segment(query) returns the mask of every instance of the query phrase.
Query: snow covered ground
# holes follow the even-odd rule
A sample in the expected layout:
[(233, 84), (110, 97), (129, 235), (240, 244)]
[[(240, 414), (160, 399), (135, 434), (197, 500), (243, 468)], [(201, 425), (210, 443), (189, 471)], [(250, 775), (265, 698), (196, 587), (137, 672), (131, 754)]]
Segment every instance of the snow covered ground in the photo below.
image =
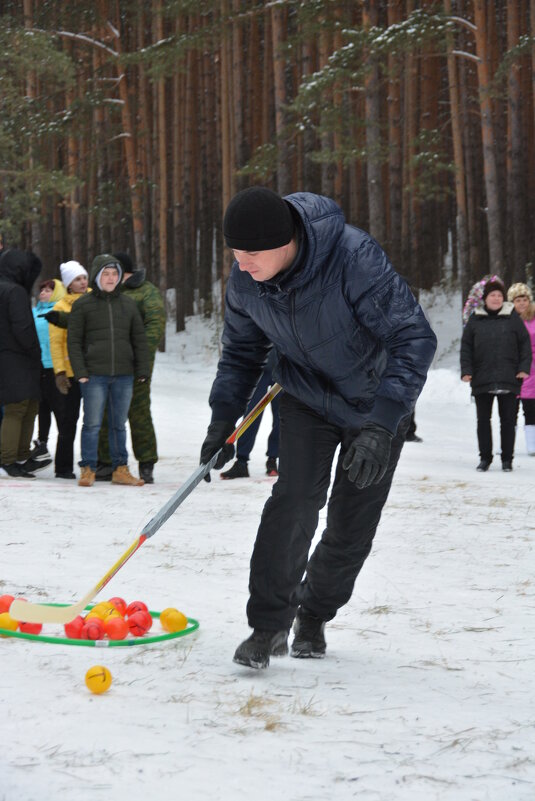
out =
[[(457, 369), (460, 302), (429, 293), (421, 300), (439, 334), (439, 353), (417, 407), (418, 430), (425, 442), (406, 445), (372, 553), (359, 578), (353, 598), (327, 629), (328, 653), (324, 660), (276, 659), (267, 671), (251, 671), (231, 663), (235, 647), (248, 632), (245, 619), (249, 559), (261, 509), (274, 481), (264, 476), (264, 452), (270, 414), (263, 423), (252, 459), (250, 480), (202, 483), (151, 541), (146, 543), (102, 593), (147, 601), (152, 610), (174, 605), (201, 623), (197, 634), (156, 645), (104, 650), (1, 639), (1, 695), (0, 801), (144, 801), (148, 798), (223, 801), (313, 801), (356, 798), (360, 801), (533, 801), (535, 797), (535, 662), (534, 495), (535, 459), (527, 456), (520, 427), (514, 473), (501, 473), (498, 457), (488, 474), (476, 474), (475, 411)], [(31, 483), (0, 481), (2, 563), (0, 593), (21, 594), (30, 600), (74, 602), (90, 589), (140, 532), (142, 526), (194, 471), (209, 415), (207, 400), (217, 358), (214, 334), (192, 319), (185, 335), (169, 332), (167, 353), (158, 355), (152, 403), (161, 453), (155, 484), (141, 489), (98, 484), (89, 490), (55, 481), (50, 467)], [(92, 696), (84, 685), (85, 670), (95, 663), (107, 664), (115, 679), (107, 695)]]

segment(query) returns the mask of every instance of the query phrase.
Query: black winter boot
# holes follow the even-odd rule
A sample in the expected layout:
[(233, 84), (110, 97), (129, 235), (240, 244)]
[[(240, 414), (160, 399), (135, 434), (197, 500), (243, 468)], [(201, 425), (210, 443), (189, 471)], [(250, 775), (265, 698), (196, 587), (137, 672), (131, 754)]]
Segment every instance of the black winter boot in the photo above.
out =
[(238, 664), (257, 669), (267, 668), (270, 661), (270, 656), (285, 656), (288, 652), (288, 647), (287, 643), (288, 635), (288, 630), (281, 630), (276, 632), (270, 631), (260, 631), (255, 629), (250, 637), (241, 643), (237, 649), (234, 656), (233, 661)]
[(95, 475), (95, 481), (112, 481), (113, 466), (110, 464), (98, 462)]
[(30, 458), (37, 461), (45, 460), (52, 458), (47, 448), (47, 443), (36, 439), (34, 442), (34, 447), (30, 451)]
[(154, 482), (153, 472), (154, 464), (147, 462), (144, 463), (140, 462), (139, 465), (139, 477), (144, 480), (145, 484), (153, 484)]
[(25, 461), (21, 463), (17, 463), (28, 473), (34, 473), (49, 466), (52, 462), (52, 459), (44, 459), (36, 460), (30, 457)]
[(25, 470), (23, 466), (15, 462), (16, 463), (4, 464), (0, 464), (0, 478), (6, 478), (15, 479), (19, 478), (30, 479), (36, 479), (35, 475)]
[(316, 617), (300, 606), (298, 610), (294, 623), (294, 631), (295, 637), (291, 647), (291, 656), (295, 658), (324, 658), (326, 650), (326, 643), (324, 634), (325, 622), (319, 618)]
[(476, 469), (479, 472), (484, 472), (488, 471), (489, 468), (492, 460), (488, 460), (482, 459), (481, 460)]
[(277, 459), (273, 457), (269, 457), (266, 462), (266, 474), (271, 477), (275, 477), (279, 475), (278, 474)]
[(220, 474), (221, 479), (226, 480), (241, 478), (245, 478), (249, 477), (248, 467), (247, 462), (237, 459), (232, 467), (228, 470)]

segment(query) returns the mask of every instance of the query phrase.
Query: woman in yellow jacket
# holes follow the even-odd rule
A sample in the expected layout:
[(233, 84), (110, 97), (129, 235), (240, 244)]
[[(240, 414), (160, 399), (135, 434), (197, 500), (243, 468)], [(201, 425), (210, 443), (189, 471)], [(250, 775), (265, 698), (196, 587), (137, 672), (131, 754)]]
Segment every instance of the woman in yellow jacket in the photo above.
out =
[[(58, 441), (55, 460), (55, 478), (76, 479), (73, 471), (74, 457), (73, 452), (80, 407), (80, 391), (78, 382), (72, 380), (73, 374), (67, 348), (67, 328), (61, 328), (51, 324), (50, 329), (50, 346), (56, 385), (63, 399), (58, 427)], [(82, 265), (75, 261), (70, 261), (60, 265), (61, 281), (67, 289), (67, 294), (55, 304), (51, 316), (56, 312), (70, 313), (74, 302), (88, 291), (88, 273)]]

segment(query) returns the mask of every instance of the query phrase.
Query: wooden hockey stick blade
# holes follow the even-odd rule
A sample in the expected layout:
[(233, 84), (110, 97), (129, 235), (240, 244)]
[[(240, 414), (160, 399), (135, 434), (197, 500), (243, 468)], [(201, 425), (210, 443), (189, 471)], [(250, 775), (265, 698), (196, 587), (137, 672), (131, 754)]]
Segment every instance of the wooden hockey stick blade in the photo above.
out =
[(111, 579), (125, 563), (145, 541), (146, 537), (143, 533), (138, 537), (100, 581), (77, 603), (63, 607), (51, 606), (15, 599), (12, 603), (9, 610), (10, 616), (17, 620), (32, 623), (67, 623), (71, 621), (84, 610), (86, 606)]
[[(12, 602), (9, 611), (10, 616), (16, 620), (32, 623), (68, 623), (83, 611), (86, 605), (101, 591), (144, 542), (155, 534), (185, 499), (210, 471), (216, 462), (220, 452), (218, 451), (207, 464), (201, 464), (189, 478), (151, 520), (140, 535), (92, 589), (80, 600), (74, 604), (62, 607), (29, 602), (17, 599)], [(267, 406), (282, 388), (275, 383), (259, 402), (242, 421), (225, 442), (233, 444)]]

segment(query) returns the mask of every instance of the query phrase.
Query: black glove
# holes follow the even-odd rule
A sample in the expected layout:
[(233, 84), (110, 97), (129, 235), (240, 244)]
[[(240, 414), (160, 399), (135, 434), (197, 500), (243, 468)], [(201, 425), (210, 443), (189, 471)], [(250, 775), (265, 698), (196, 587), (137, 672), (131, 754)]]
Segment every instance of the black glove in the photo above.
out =
[(46, 319), (48, 323), (52, 324), (57, 326), (60, 319), (60, 313), (52, 310), (44, 314), (39, 314), (38, 316)]
[(343, 468), (348, 471), (348, 479), (355, 483), (358, 489), (363, 489), (379, 482), (383, 477), (388, 466), (393, 435), (388, 430), (374, 423), (368, 423), (361, 430), (350, 445), (343, 462)]
[[(214, 421), (208, 427), (207, 434), (201, 449), (200, 460), (200, 464), (207, 464), (215, 453), (221, 449), (221, 452), (214, 466), (214, 468), (219, 470), (229, 461), (233, 458), (235, 449), (233, 444), (225, 444), (226, 439), (234, 432), (234, 424), (227, 421)], [(208, 482), (212, 481), (209, 472), (203, 479)]]

